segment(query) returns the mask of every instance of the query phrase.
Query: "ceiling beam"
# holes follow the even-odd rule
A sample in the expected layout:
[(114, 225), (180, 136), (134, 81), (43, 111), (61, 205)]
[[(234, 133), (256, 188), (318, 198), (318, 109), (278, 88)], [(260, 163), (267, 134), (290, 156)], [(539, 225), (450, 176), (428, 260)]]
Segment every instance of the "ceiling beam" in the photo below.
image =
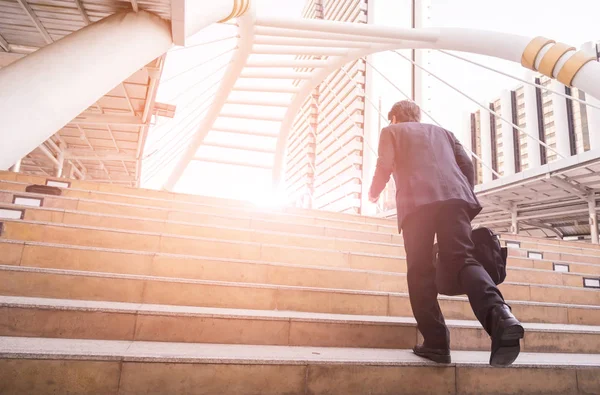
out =
[(114, 153), (110, 154), (106, 154), (96, 153), (96, 155), (88, 155), (69, 153), (65, 153), (65, 159), (72, 160), (99, 161), (97, 160), (108, 161), (117, 161), (134, 162), (137, 160), (135, 157), (121, 154), (116, 154)]
[(127, 90), (125, 83), (124, 82), (120, 84), (123, 89), (125, 96), (131, 115), (136, 115), (131, 98)]
[(14, 62), (22, 58), (27, 55), (24, 55), (11, 52), (0, 52), (0, 68), (5, 67)]
[(48, 45), (54, 42), (50, 35), (26, 0), (17, 0), (23, 9), (28, 15), (38, 30), (45, 40)]
[(523, 221), (523, 225), (524, 224), (535, 227), (535, 228), (544, 229), (549, 231), (555, 234), (561, 239), (564, 237), (563, 233), (559, 230), (550, 225), (544, 223), (539, 221), (533, 221), (529, 220), (531, 221)]
[(578, 185), (572, 183), (568, 181), (568, 178), (549, 177), (546, 181), (548, 183), (566, 191), (578, 197), (583, 200), (587, 201), (590, 193), (587, 189)]
[(272, 148), (265, 148), (253, 147), (241, 145), (224, 143), (210, 142), (205, 142), (201, 146), (215, 147), (219, 148), (232, 149), (236, 150), (245, 151), (264, 153), (274, 154), (276, 149)]
[(0, 35), (0, 48), (6, 52), (10, 52), (10, 50), (8, 42)]
[(142, 118), (138, 116), (122, 115), (103, 114), (101, 115), (81, 115), (76, 118), (70, 122), (70, 124), (77, 125), (104, 125), (108, 124), (115, 125), (143, 126)]
[(223, 159), (210, 158), (202, 157), (194, 157), (193, 160), (196, 161), (203, 162), (220, 164), (238, 166), (246, 167), (250, 167), (264, 169), (272, 169), (272, 166), (262, 164), (245, 162), (237, 161), (231, 161)]
[(91, 20), (90, 20), (88, 15), (87, 12), (86, 12), (81, 0), (74, 0), (77, 7), (86, 25), (90, 25), (91, 24)]

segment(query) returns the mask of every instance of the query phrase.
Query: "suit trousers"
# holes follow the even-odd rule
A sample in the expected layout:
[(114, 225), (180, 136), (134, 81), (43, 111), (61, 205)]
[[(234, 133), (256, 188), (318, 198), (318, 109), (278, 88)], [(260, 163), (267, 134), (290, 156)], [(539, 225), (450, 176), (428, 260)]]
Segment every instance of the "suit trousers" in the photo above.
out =
[(436, 273), (432, 253), (436, 235), (439, 248), (439, 265), (451, 265), (444, 268), (450, 275), (447, 281), (457, 281), (461, 288), (467, 295), (475, 316), (489, 334), (486, 322), (488, 312), (497, 305), (505, 304), (503, 296), (483, 266), (473, 258), (474, 245), (471, 239), (472, 231), (467, 203), (459, 201), (433, 204), (421, 207), (406, 217), (402, 226), (402, 230), (406, 252), (408, 271), (407, 275), (409, 294), (412, 310), (426, 347), (449, 349), (450, 342), (449, 332), (437, 299)]

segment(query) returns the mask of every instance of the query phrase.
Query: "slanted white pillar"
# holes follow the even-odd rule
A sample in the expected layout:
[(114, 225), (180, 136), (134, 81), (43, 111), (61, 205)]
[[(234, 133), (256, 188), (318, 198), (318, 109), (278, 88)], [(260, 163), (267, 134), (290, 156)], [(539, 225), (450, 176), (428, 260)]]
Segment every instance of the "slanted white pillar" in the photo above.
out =
[(16, 161), (14, 165), (13, 165), (8, 169), (12, 172), (16, 172), (16, 173), (20, 172), (21, 164), (21, 159), (20, 159)]
[[(589, 106), (587, 106), (587, 113), (589, 136), (590, 146), (590, 150), (600, 149), (600, 110)], [(587, 103), (600, 107), (600, 100), (586, 93), (585, 99)]]
[(592, 194), (588, 199), (589, 218), (589, 222), (591, 231), (591, 242), (594, 244), (599, 244), (599, 239), (598, 228), (597, 217), (596, 204), (595, 195)]
[[(530, 85), (524, 85), (525, 116), (526, 118), (526, 130), (529, 135), (527, 138), (527, 148), (529, 168), (533, 168), (541, 166), (541, 151), (539, 142), (530, 137), (529, 136), (539, 136), (539, 128), (541, 120), (539, 119), (538, 114), (537, 93), (535, 87)], [(528, 81), (535, 82), (535, 74), (531, 71), (529, 71), (526, 77)]]
[(513, 207), (511, 213), (511, 233), (516, 235), (520, 233), (518, 218), (518, 214), (517, 207)]
[[(590, 146), (590, 150), (600, 149), (600, 110), (589, 106), (586, 107), (588, 124)], [(590, 56), (598, 57), (596, 46), (596, 43), (592, 42), (587, 42), (582, 45), (581, 50)], [(600, 107), (600, 100), (586, 92), (585, 99), (587, 103)]]
[[(379, 112), (381, 108), (376, 109), (365, 100), (365, 105), (363, 129), (364, 139), (363, 147), (362, 180), (361, 205), (361, 214), (366, 215), (373, 216), (377, 214), (377, 205), (370, 203), (368, 199), (368, 194), (375, 171), (378, 155), (370, 150), (368, 146), (372, 147), (377, 150), (379, 141), (380, 129), (381, 124)], [(371, 66), (374, 57), (370, 56), (367, 59), (365, 75), (365, 85), (364, 94), (371, 102), (377, 106), (375, 99), (377, 97), (373, 82), (373, 70)], [(374, 23), (374, 4), (371, 2), (367, 3), (368, 8), (367, 14), (368, 23)], [(379, 105), (381, 102), (381, 98), (379, 98)]]
[[(571, 156), (568, 121), (567, 114), (567, 105), (566, 98), (553, 93), (552, 95), (553, 109), (553, 114), (556, 131), (556, 151), (565, 158)], [(552, 80), (551, 86), (554, 91), (561, 92), (565, 92), (565, 86), (556, 80)]]
[(56, 177), (62, 177), (65, 163), (64, 157), (64, 153), (62, 151), (58, 153), (58, 159), (57, 157), (58, 163), (56, 170)]
[(63, 177), (66, 178), (73, 179), (74, 177), (74, 172), (75, 172), (73, 164), (71, 161), (66, 161), (64, 165), (63, 173)]
[(472, 137), (471, 132), (472, 128), (471, 121), (471, 113), (466, 111), (463, 115), (461, 133), (457, 135), (457, 137), (463, 146), (468, 149), (472, 152), (476, 152), (476, 147), (472, 143)]
[[(502, 129), (502, 137), (503, 147), (504, 165), (503, 167), (504, 171), (503, 175), (506, 176), (515, 174), (515, 157), (514, 153), (515, 144), (519, 144), (519, 142), (514, 140), (513, 127), (511, 123), (504, 120), (501, 121)], [(503, 90), (501, 94), (501, 114), (503, 118), (509, 121), (513, 119), (511, 92), (508, 90)]]
[[(90, 25), (23, 58), (0, 70), (0, 142), (0, 169), (5, 169), (29, 153), (108, 92), (139, 69), (168, 50), (172, 44), (170, 23), (151, 13), (140, 11), (115, 14)], [(19, 131), (18, 137), (14, 131)]]
[[(481, 144), (482, 153), (481, 154), (482, 161), (486, 164), (482, 166), (482, 179), (483, 183), (491, 182), (493, 179), (493, 174), (490, 168), (492, 167), (492, 157), (491, 126), (490, 113), (482, 109), (480, 112), (480, 122)], [(488, 106), (484, 104), (487, 109)]]

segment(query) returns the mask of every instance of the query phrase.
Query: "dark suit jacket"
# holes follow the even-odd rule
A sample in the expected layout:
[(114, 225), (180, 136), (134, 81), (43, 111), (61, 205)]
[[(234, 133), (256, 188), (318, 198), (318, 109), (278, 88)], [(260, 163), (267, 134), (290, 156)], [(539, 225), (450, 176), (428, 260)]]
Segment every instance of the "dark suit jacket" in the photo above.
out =
[(403, 219), (422, 206), (455, 201), (467, 202), (472, 220), (481, 211), (481, 207), (474, 193), (474, 166), (458, 140), (452, 133), (440, 127), (421, 123), (398, 123), (384, 128), (381, 133), (379, 145), (379, 157), (370, 192), (372, 196), (379, 196), (393, 172), (396, 185), (396, 196), (398, 227), (401, 231)]

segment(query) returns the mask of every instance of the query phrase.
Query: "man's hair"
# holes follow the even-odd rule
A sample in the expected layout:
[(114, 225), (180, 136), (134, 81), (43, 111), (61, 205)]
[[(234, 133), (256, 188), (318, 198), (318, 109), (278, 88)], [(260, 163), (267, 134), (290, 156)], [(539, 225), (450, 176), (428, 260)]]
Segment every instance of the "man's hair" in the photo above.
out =
[(396, 121), (405, 122), (420, 122), (421, 118), (421, 110), (419, 106), (415, 103), (411, 101), (407, 100), (403, 100), (395, 103), (392, 107), (388, 114), (388, 120), (392, 121), (394, 115), (396, 117)]

